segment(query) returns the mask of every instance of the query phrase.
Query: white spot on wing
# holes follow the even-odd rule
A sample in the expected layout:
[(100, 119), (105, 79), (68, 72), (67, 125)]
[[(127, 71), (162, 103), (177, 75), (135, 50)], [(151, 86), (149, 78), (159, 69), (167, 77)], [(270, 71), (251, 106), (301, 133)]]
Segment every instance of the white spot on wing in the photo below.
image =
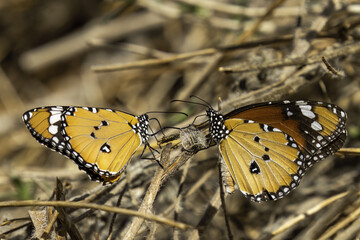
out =
[(106, 145), (105, 145), (100, 149), (104, 152), (109, 153), (110, 151), (109, 147)]
[(50, 125), (48, 129), (49, 132), (53, 135), (55, 135), (58, 131), (58, 126), (54, 125)]
[(309, 105), (302, 105), (298, 107), (304, 110), (311, 110), (312, 107)]
[[(300, 106), (302, 114), (307, 117), (311, 119), (314, 119), (316, 117), (315, 113), (310, 110), (302, 109)], [(309, 105), (304, 105), (307, 106)]]
[(61, 121), (61, 114), (53, 114), (55, 115), (51, 115), (49, 119), (49, 123), (53, 125), (55, 123), (59, 121)]
[(323, 130), (323, 129), (320, 123), (316, 121), (313, 121), (311, 124), (311, 128), (316, 131), (320, 131)]
[(52, 139), (57, 145), (59, 143), (59, 139), (57, 137), (53, 137)]

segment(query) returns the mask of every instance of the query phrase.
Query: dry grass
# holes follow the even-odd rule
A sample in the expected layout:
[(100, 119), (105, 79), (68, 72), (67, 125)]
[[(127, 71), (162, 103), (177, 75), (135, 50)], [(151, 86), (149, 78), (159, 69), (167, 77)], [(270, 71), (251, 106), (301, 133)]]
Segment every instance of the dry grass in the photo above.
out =
[[(336, 156), (327, 158), (310, 169), (297, 189), (282, 200), (258, 204), (249, 201), (237, 190), (231, 195), (220, 195), (223, 186), (219, 180), (218, 157), (216, 146), (200, 152), (206, 145), (201, 134), (188, 129), (181, 131), (167, 129), (159, 158), (164, 169), (155, 162), (134, 157), (119, 182), (106, 187), (91, 181), (69, 160), (40, 146), (30, 135), (21, 120), (22, 113), (31, 108), (50, 105), (70, 105), (114, 108), (139, 114), (149, 111), (183, 111), (192, 116), (187, 119), (175, 114), (152, 114), (165, 126), (187, 127), (197, 114), (203, 114), (203, 108), (182, 103), (170, 103), (174, 99), (188, 100), (190, 95), (201, 97), (226, 113), (241, 106), (263, 101), (283, 99), (308, 99), (332, 102), (347, 110), (349, 135), (345, 147), (360, 148), (360, 107), (360, 6), (354, 1), (250, 1), (237, 5), (239, 1), (182, 0), (94, 1), (17, 0), (0, 3), (0, 164), (0, 239), (23, 239), (32, 237), (42, 239), (230, 239), (360, 239), (360, 202), (359, 198), (360, 168), (359, 149), (345, 149)], [(156, 122), (151, 122), (154, 129), (159, 129)]]

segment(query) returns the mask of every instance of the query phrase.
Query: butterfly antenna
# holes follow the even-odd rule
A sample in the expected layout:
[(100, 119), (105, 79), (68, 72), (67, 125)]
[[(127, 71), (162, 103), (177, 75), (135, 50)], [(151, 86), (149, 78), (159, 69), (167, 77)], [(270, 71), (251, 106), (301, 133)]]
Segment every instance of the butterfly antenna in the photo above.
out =
[(150, 135), (151, 136), (157, 135), (159, 132), (163, 132), (164, 137), (165, 135), (164, 133), (163, 130), (168, 129), (173, 129), (180, 130), (181, 128), (169, 126), (166, 126), (156, 132)]
[(184, 115), (188, 117), (188, 114), (184, 113), (185, 112), (173, 111), (148, 111), (150, 112), (146, 112), (146, 114), (158, 113), (165, 114), (180, 114)]
[(194, 119), (191, 125), (195, 125), (194, 124), (197, 119), (198, 118), (204, 116), (206, 116), (206, 114), (200, 114), (202, 115), (197, 115)]
[(207, 108), (211, 107), (210, 108), (212, 107), (210, 106), (209, 105), (197, 102), (182, 100), (175, 99), (170, 101), (172, 102), (170, 103), (176, 102), (180, 102), (199, 105), (206, 107)]
[(201, 101), (206, 104), (207, 107), (212, 109), (212, 107), (208, 102), (197, 96), (193, 95), (191, 95), (190, 98), (195, 98)]
[[(163, 128), (160, 123), (158, 119), (156, 118), (150, 118), (149, 121), (151, 120), (155, 120), (158, 124), (160, 128), (160, 130), (155, 133), (152, 129), (150, 125), (149, 127), (152, 133), (151, 136), (155, 136), (157, 133), (162, 132), (163, 135), (165, 136), (163, 129)], [(155, 138), (157, 141), (156, 137)]]
[(161, 127), (160, 125), (160, 127), (161, 129), (158, 131), (158, 132), (154, 133), (153, 129), (152, 129), (150, 125), (149, 128), (152, 133), (153, 134), (148, 135), (151, 136), (153, 136), (155, 139), (157, 143), (157, 144), (161, 150), (161, 145), (159, 145), (159, 141), (157, 137), (156, 138), (156, 134), (161, 131), (163, 133), (164, 137), (165, 135), (162, 128), (161, 128)]

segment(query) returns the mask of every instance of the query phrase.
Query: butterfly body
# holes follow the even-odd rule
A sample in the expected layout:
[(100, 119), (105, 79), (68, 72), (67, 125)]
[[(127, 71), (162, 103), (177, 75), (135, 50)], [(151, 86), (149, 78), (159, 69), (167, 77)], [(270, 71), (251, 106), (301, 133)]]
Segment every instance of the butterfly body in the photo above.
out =
[(106, 183), (116, 182), (123, 172), (135, 151), (143, 144), (147, 147), (149, 136), (148, 131), (149, 117), (145, 114), (136, 116), (123, 112), (110, 109), (83, 107), (58, 106), (56, 107), (45, 107), (33, 109), (28, 111), (23, 115), (23, 119), (30, 132), (39, 142), (56, 151), (74, 160), (81, 170), (84, 170), (92, 180), (100, 181)]
[(231, 175), (243, 193), (252, 200), (258, 202), (269, 200), (276, 200), (284, 196), (297, 187), (306, 170), (316, 162), (336, 152), (344, 143), (346, 136), (345, 124), (346, 120), (346, 115), (344, 111), (335, 105), (318, 102), (294, 101), (279, 101), (262, 103), (246, 106), (224, 115), (210, 108), (206, 111), (209, 119), (209, 128), (210, 138), (218, 145), (221, 156), (224, 160)]

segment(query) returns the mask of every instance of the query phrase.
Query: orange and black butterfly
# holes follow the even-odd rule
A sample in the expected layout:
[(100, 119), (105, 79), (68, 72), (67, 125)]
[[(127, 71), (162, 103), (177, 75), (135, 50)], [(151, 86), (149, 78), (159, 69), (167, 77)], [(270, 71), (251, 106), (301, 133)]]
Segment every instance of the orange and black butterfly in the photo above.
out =
[(124, 171), (133, 154), (143, 143), (146, 147), (150, 147), (148, 142), (149, 138), (148, 127), (149, 123), (149, 119), (147, 114), (136, 116), (123, 112), (110, 109), (83, 107), (59, 106), (43, 107), (30, 110), (24, 113), (23, 119), (27, 127), (36, 140), (48, 147), (72, 159), (78, 165), (80, 170), (84, 170), (92, 180), (100, 181), (105, 183), (112, 183), (118, 180), (120, 176)]
[(306, 170), (318, 161), (334, 153), (343, 146), (346, 136), (346, 113), (340, 108), (332, 104), (310, 101), (279, 101), (254, 104), (237, 109), (223, 116), (210, 106), (206, 112), (208, 119), (204, 124), (196, 125), (202, 128), (205, 126), (209, 128), (210, 138), (212, 142), (216, 143), (229, 171), (243, 194), (252, 200), (257, 202), (280, 199), (292, 190), (297, 187)]

